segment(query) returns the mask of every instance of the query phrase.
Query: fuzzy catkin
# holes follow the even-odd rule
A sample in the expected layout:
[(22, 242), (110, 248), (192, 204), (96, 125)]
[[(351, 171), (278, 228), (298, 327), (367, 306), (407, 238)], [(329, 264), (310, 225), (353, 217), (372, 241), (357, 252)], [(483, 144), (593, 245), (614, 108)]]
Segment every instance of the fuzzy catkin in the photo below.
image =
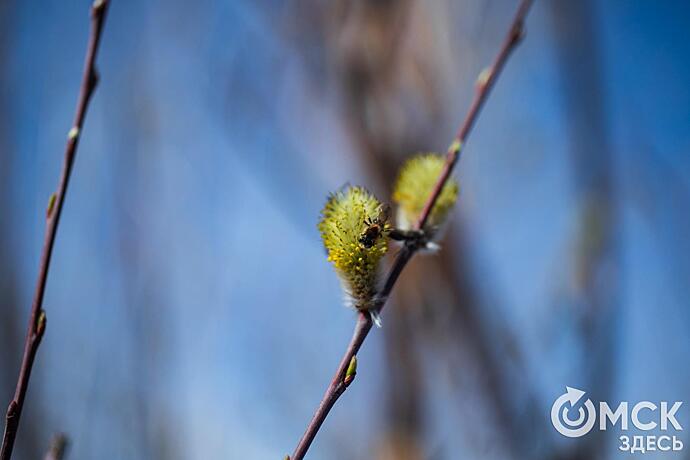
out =
[[(328, 260), (333, 263), (345, 289), (355, 307), (362, 310), (373, 308), (379, 280), (379, 265), (388, 248), (387, 234), (390, 229), (388, 222), (379, 222), (382, 205), (372, 194), (362, 187), (350, 186), (331, 194), (321, 213), (321, 219), (318, 226), (325, 247), (328, 254)], [(381, 230), (368, 245), (362, 244), (362, 235), (374, 225), (379, 225)]]
[[(397, 222), (398, 227), (402, 229), (411, 229), (419, 217), (440, 175), (445, 163), (445, 156), (433, 153), (427, 153), (415, 156), (406, 162), (402, 167), (394, 188), (393, 201), (398, 205)], [(425, 229), (434, 229), (440, 226), (444, 221), (455, 204), (459, 191), (459, 184), (451, 177), (444, 186), (426, 222)]]

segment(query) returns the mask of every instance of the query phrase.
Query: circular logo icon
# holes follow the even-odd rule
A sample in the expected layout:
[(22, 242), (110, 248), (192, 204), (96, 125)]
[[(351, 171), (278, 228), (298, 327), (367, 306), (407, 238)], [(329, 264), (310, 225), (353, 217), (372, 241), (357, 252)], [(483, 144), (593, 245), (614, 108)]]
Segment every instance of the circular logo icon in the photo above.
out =
[(596, 413), (594, 405), (589, 398), (577, 409), (577, 415), (571, 418), (570, 413), (574, 411), (579, 402), (585, 395), (585, 391), (570, 387), (566, 387), (566, 393), (557, 398), (552, 407), (551, 412), (551, 420), (554, 427), (558, 432), (567, 437), (574, 438), (583, 436), (589, 432), (593, 427), (596, 420)]

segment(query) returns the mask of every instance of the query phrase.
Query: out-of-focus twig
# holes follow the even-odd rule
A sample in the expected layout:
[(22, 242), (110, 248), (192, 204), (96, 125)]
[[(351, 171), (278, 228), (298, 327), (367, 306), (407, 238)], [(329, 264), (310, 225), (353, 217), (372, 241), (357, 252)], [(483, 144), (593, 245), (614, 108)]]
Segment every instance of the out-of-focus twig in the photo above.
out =
[[(461, 150), (491, 89), (512, 51), (519, 42), (524, 32), (524, 21), (533, 0), (522, 0), (501, 48), (492, 65), (480, 73), (473, 101), (465, 118), (448, 150), (446, 162), (437, 182), (433, 189), (417, 222), (415, 228), (422, 229), (426, 223), (443, 187), (449, 178), (460, 156)], [(351, 362), (358, 352), (372, 327), (372, 320), (370, 314), (359, 312), (353, 336), (336, 372), (316, 412), (299, 442), (291, 458), (293, 460), (303, 459), (328, 414), (339, 398), (351, 383), (353, 379), (348, 379), (346, 374)], [(379, 310), (383, 309), (386, 301), (403, 269), (419, 248), (415, 243), (406, 242), (395, 259), (380, 295)]]
[[(13, 170), (19, 161), (17, 145), (18, 133), (16, 119), (12, 113), (13, 82), (10, 76), (10, 66), (5, 65), (0, 71), (0, 157), (3, 161), (0, 170), (0, 216), (4, 216), (0, 223), (0, 306), (0, 362), (4, 363), (0, 370), (0, 395), (11, 394), (16, 384), (16, 367), (21, 359), (23, 330), (20, 324), (24, 324), (25, 320), (21, 314), (22, 307), (17, 303), (19, 298), (18, 267), (19, 253), (16, 249), (15, 229), (11, 218), (12, 206), (16, 199)], [(15, 29), (20, 8), (20, 0), (5, 0), (0, 3), (0, 62), (6, 63), (11, 61), (11, 50), (17, 49), (18, 41)], [(39, 458), (42, 453), (38, 448), (40, 436), (35, 426), (27, 427), (22, 437), (21, 448), (26, 458)], [(42, 414), (38, 411), (34, 414), (40, 418)]]
[[(582, 355), (589, 357), (577, 371), (579, 381), (586, 387), (591, 398), (602, 401), (611, 399), (619, 369), (618, 352), (622, 327), (621, 316), (621, 228), (620, 205), (616, 182), (617, 170), (607, 117), (608, 109), (605, 94), (605, 65), (596, 17), (596, 1), (586, 0), (576, 2), (560, 1), (550, 2), (548, 10), (554, 25), (554, 44), (557, 50), (563, 104), (568, 116), (566, 125), (570, 144), (571, 168), (579, 201), (579, 229), (576, 234), (571, 297), (573, 319), (578, 328)], [(561, 455), (569, 460), (592, 460), (606, 458), (611, 440), (603, 431), (595, 431)]]
[(69, 445), (69, 441), (66, 435), (62, 433), (59, 433), (54, 436), (51, 442), (50, 448), (46, 453), (44, 460), (64, 460), (66, 452)]
[(46, 314), (42, 307), (49, 267), (58, 226), (82, 128), (89, 103), (97, 85), (98, 79), (95, 63), (109, 2), (109, 0), (96, 0), (91, 7), (91, 28), (74, 122), (68, 134), (62, 171), (57, 191), (50, 197), (46, 213), (46, 228), (44, 244), (41, 255), (39, 272), (33, 299), (21, 366), (14, 396), (7, 409), (5, 427), (0, 455), (0, 460), (9, 460), (11, 457), (35, 357), (46, 327)]

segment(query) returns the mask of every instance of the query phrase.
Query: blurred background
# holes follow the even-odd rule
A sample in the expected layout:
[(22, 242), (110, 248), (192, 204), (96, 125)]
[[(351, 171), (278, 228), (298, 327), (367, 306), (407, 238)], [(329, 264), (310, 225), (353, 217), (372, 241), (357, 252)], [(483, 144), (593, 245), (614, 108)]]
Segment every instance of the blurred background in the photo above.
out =
[[(324, 254), (315, 224), (327, 193), (346, 183), (365, 185), (386, 201), (400, 163), (418, 151), (445, 151), (471, 100), (475, 78), (496, 54), (518, 2), (504, 0), (436, 0), (154, 1), (112, 0), (98, 63), (102, 78), (87, 119), (60, 226), (45, 299), (49, 326), (36, 362), (14, 458), (39, 459), (56, 431), (70, 435), (72, 459), (277, 459), (292, 451), (317, 405), (350, 338), (356, 315), (343, 307), (340, 285)], [(526, 38), (511, 58), (481, 114), (455, 173), (463, 190), (439, 254), (415, 258), (401, 278), (380, 329), (374, 330), (359, 356), (359, 376), (334, 409), (309, 453), (312, 459), (579, 459), (620, 457), (617, 429), (572, 440), (555, 433), (549, 418), (551, 404), (569, 385), (585, 390), (594, 401), (690, 400), (690, 310), (690, 7), (686, 1), (587, 1), (537, 0), (528, 18)], [(87, 1), (2, 1), (0, 5), (0, 401), (3, 411), (14, 390), (43, 236), (46, 202), (56, 185), (76, 100), (89, 24)], [(684, 405), (677, 418), (686, 427), (690, 420)], [(663, 458), (690, 458), (690, 448)]]

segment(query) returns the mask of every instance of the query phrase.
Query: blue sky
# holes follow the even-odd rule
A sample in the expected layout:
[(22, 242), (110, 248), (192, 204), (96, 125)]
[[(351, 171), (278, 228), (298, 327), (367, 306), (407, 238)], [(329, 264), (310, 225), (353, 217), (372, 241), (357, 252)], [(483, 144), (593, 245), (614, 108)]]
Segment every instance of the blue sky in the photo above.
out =
[[(306, 52), (284, 35), (284, 23), (304, 12), (294, 2), (112, 2), (99, 62), (102, 79), (88, 117), (58, 237), (46, 298), (49, 328), (39, 355), (30, 395), (34, 408), (22, 422), (36, 425), (45, 439), (59, 429), (73, 436), (73, 458), (148, 458), (159, 443), (167, 445), (166, 458), (279, 458), (292, 449), (327, 384), (351, 332), (353, 313), (342, 307), (340, 286), (324, 255), (314, 224), (327, 193), (347, 182), (368, 184), (372, 177), (355, 155), (331, 80), (316, 88)], [(466, 226), (474, 281), (487, 298), (496, 299), (483, 314), (488, 325), (504, 322), (516, 337), (546, 417), (552, 400), (581, 377), (580, 366), (587, 362), (574, 325), (572, 269), (581, 204), (572, 175), (570, 118), (560, 82), (558, 48), (547, 2), (537, 2), (528, 20), (528, 36), (511, 59), (476, 126), (456, 173), (463, 188), (456, 217)], [(688, 2), (610, 1), (595, 6), (605, 128), (610, 144), (619, 219), (615, 237), (621, 251), (615, 399), (688, 400), (690, 374), (682, 364), (690, 348), (687, 290), (690, 181), (690, 36)], [(2, 69), (8, 127), (0, 155), (9, 169), (9, 213), (0, 220), (7, 242), (2, 259), (15, 274), (22, 315), (28, 310), (42, 240), (44, 207), (58, 177), (64, 140), (72, 119), (88, 27), (86, 1), (15, 2), (8, 20), (7, 60)], [(360, 376), (333, 413), (314, 448), (313, 458), (331, 458), (333, 452), (365, 458), (385, 421), (378, 410), (385, 372), (383, 336), (375, 330), (362, 351)], [(471, 52), (450, 40), (445, 45), (458, 58), (449, 63), (441, 100), (449, 102), (439, 129), (447, 133), (428, 149), (444, 149), (470, 100), (473, 76), (493, 57), (512, 12), (513, 2), (489, 2), (485, 10), (472, 1), (444, 9), (466, 11), (473, 30), (453, 32), (472, 45)], [(440, 427), (434, 441), (462, 449), (476, 448), (462, 433), (471, 432), (480, 445), (492, 436), (465, 419), (467, 408), (443, 407), (449, 387), (431, 396), (430, 423)], [(343, 432), (361, 442), (343, 449)], [(501, 450), (487, 456), (501, 459)]]

